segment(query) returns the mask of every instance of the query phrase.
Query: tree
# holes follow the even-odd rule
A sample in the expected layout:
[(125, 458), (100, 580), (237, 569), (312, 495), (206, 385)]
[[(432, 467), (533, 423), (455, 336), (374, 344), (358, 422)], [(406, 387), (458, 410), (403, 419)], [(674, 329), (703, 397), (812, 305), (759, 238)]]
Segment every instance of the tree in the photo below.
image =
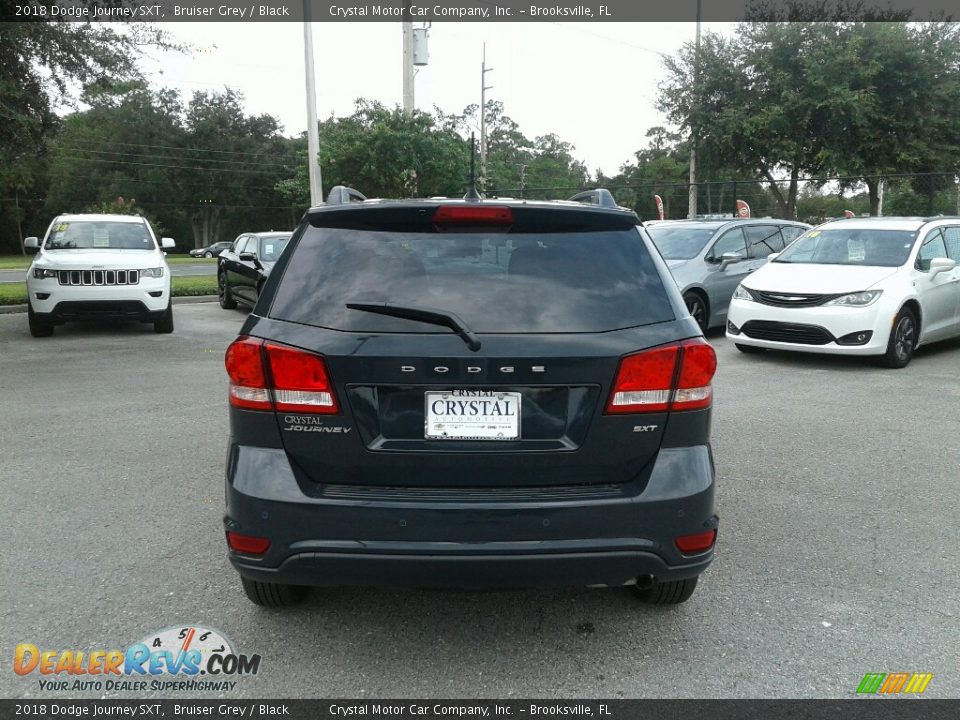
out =
[[(52, 18), (47, 21), (4, 23), (0, 38), (0, 130), (0, 200), (25, 193), (41, 194), (45, 185), (45, 142), (58, 126), (54, 103), (70, 103), (72, 87), (136, 78), (140, 75), (135, 62), (144, 48), (151, 45), (174, 49), (166, 34), (146, 24), (131, 24), (121, 33), (114, 24), (56, 22)], [(0, 233), (11, 230), (0, 225)], [(39, 224), (39, 214), (31, 222)]]

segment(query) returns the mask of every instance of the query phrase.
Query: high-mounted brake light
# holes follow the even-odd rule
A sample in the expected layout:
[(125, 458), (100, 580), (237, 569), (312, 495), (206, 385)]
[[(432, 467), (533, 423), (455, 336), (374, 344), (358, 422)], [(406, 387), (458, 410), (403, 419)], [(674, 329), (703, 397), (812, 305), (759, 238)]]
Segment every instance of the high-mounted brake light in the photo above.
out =
[(608, 414), (646, 413), (696, 409), (708, 407), (712, 401), (712, 388), (711, 381), (716, 369), (716, 357), (712, 347), (702, 339), (691, 339), (655, 348), (624, 357), (621, 361), (606, 410)]
[(337, 414), (338, 410), (333, 388), (322, 357), (306, 351), (249, 337), (241, 337), (231, 344), (226, 353), (225, 363), (230, 379), (229, 397), (231, 405), (245, 409), (287, 411), (327, 414)]
[(478, 205), (445, 205), (437, 208), (432, 217), (432, 222), (438, 224), (477, 224), (508, 225), (514, 223), (514, 217), (511, 208), (504, 206)]

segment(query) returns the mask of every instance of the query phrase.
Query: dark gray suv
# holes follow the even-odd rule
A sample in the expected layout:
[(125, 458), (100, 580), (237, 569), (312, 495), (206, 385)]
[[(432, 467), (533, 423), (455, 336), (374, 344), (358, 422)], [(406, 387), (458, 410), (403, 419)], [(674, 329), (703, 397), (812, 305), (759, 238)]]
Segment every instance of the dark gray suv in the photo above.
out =
[(575, 585), (633, 586), (642, 599), (659, 604), (684, 602), (712, 559), (718, 521), (714, 511), (714, 467), (709, 437), (715, 353), (688, 312), (661, 256), (639, 229), (635, 213), (616, 207), (608, 191), (591, 191), (566, 202), (449, 199), (368, 201), (355, 191), (336, 187), (326, 205), (309, 210), (267, 280), (256, 306), (227, 352), (231, 432), (226, 472), (226, 536), (229, 556), (251, 601), (273, 607), (297, 601), (307, 586), (355, 585), (470, 588)]

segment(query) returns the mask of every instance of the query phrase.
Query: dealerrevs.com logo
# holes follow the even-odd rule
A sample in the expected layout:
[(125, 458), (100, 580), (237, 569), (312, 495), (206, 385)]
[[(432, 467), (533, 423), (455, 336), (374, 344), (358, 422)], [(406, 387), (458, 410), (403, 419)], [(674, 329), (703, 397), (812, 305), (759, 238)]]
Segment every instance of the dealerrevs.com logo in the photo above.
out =
[(15, 648), (14, 671), (21, 676), (36, 676), (41, 691), (188, 691), (193, 692), (233, 690), (239, 681), (233, 678), (258, 674), (261, 661), (260, 654), (247, 655), (236, 653), (230, 641), (219, 631), (198, 626), (169, 627), (121, 650), (92, 649), (87, 651), (42, 649), (33, 643), (20, 643)]

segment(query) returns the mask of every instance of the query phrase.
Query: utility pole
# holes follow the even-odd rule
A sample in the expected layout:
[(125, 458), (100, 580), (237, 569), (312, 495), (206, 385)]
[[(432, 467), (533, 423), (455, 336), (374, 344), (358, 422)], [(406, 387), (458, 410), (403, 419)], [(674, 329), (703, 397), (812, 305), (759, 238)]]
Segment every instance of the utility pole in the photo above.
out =
[[(689, 174), (688, 203), (688, 218), (693, 219), (697, 214), (697, 200), (696, 169), (697, 159), (698, 129), (695, 122), (691, 126), (691, 148)], [(700, 62), (701, 14), (701, 0), (697, 0), (696, 19), (696, 33), (693, 78), (693, 102), (692, 107), (695, 117), (699, 109), (699, 84)]]
[(480, 117), (481, 142), (480, 155), (480, 182), (482, 190), (486, 193), (487, 165), (486, 119), (486, 90), (492, 89), (493, 86), (486, 85), (486, 73), (491, 72), (493, 68), (486, 68), (486, 44), (483, 42), (482, 70), (481, 75), (481, 94)]
[[(413, 113), (415, 106), (414, 67), (413, 48), (413, 23), (409, 20), (402, 21), (403, 45), (403, 109), (405, 114), (409, 116)], [(403, 18), (409, 18), (411, 10), (411, 0), (404, 0), (403, 6), (404, 10)]]
[(306, 83), (308, 154), (308, 164), (310, 191), (310, 203), (312, 207), (323, 204), (322, 176), (318, 158), (319, 152), (319, 139), (317, 109), (315, 70), (313, 50), (312, 27), (310, 9), (311, 0), (303, 0), (304, 18), (304, 55)]

